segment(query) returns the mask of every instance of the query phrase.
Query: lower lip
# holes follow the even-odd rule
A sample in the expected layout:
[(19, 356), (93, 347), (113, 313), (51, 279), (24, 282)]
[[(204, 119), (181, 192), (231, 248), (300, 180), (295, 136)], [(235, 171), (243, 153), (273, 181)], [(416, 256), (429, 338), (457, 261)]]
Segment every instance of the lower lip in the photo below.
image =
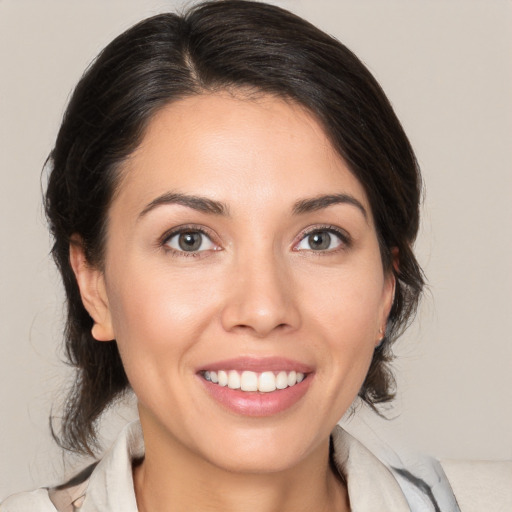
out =
[(280, 413), (290, 408), (298, 402), (306, 393), (312, 380), (312, 374), (309, 374), (303, 381), (299, 383), (281, 390), (266, 393), (258, 392), (245, 392), (238, 389), (234, 390), (226, 386), (221, 386), (212, 383), (199, 376), (208, 393), (218, 402), (234, 413), (241, 415), (253, 417), (265, 417)]

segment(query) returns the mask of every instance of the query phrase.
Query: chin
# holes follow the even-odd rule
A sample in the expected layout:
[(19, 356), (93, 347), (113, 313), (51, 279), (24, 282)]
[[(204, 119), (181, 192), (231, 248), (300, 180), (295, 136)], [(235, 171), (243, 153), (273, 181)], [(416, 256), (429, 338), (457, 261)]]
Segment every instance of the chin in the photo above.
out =
[[(278, 432), (272, 429), (262, 428), (254, 428), (249, 432), (237, 432), (230, 436), (208, 440), (205, 440), (205, 446), (200, 448), (203, 454), (202, 456), (212, 464), (229, 472), (261, 474), (282, 472), (295, 467), (314, 452), (322, 448), (322, 443), (306, 435), (306, 432), (290, 432), (289, 430)], [(326, 435), (325, 444), (328, 450), (328, 435)], [(212, 450), (212, 446), (219, 448)]]
[(295, 467), (303, 460), (295, 454), (287, 454), (280, 451), (277, 452), (269, 451), (262, 453), (261, 450), (257, 453), (250, 452), (238, 453), (233, 453), (221, 455), (215, 454), (211, 459), (211, 463), (219, 468), (229, 472), (243, 474), (268, 474), (284, 472)]

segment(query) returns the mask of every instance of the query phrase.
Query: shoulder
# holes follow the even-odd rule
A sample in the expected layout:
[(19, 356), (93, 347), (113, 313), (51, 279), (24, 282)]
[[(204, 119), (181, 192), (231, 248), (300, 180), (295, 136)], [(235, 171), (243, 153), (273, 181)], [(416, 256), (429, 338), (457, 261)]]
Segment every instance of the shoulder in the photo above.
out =
[(442, 467), (448, 478), (462, 512), (479, 512), (483, 510), (504, 511), (512, 511), (512, 461), (451, 461), (441, 461)]
[(144, 452), (143, 438), (139, 422), (132, 422), (125, 427), (112, 447), (106, 452), (101, 460), (90, 465), (78, 473), (70, 480), (63, 484), (56, 487), (39, 489), (35, 491), (17, 494), (10, 497), (0, 504), (0, 512), (55, 512), (60, 511), (69, 512), (78, 509), (90, 512), (101, 510), (123, 510), (123, 512), (136, 512), (137, 509), (132, 477), (132, 464), (143, 456)]
[(445, 511), (458, 512), (454, 496), (441, 468), (431, 458), (423, 458), (416, 466), (403, 465), (398, 457), (388, 449), (378, 451), (378, 455), (374, 450), (371, 451), (357, 439), (338, 427), (333, 432), (334, 463), (347, 483), (350, 501), (351, 500), (354, 510), (382, 510), (434, 512)]
[(66, 483), (56, 487), (39, 489), (29, 492), (25, 492), (13, 495), (0, 504), (0, 512), (51, 512), (62, 511), (64, 512), (73, 511), (84, 495), (91, 475), (98, 463), (97, 462), (90, 465), (76, 475)]
[(56, 510), (49, 498), (48, 489), (43, 488), (34, 491), (21, 493), (10, 496), (0, 504), (0, 512), (56, 512)]

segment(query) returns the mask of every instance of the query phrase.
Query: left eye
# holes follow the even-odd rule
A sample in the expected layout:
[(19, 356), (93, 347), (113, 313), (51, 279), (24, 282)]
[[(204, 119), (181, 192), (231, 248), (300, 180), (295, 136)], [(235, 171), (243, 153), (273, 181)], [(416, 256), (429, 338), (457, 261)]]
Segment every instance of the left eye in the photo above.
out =
[(307, 234), (299, 243), (296, 247), (296, 250), (323, 251), (330, 251), (336, 249), (341, 246), (344, 242), (341, 235), (334, 232), (334, 231), (326, 229), (318, 229)]
[(168, 238), (165, 244), (175, 251), (192, 253), (210, 250), (214, 250), (216, 246), (210, 238), (204, 232), (191, 230), (177, 233)]

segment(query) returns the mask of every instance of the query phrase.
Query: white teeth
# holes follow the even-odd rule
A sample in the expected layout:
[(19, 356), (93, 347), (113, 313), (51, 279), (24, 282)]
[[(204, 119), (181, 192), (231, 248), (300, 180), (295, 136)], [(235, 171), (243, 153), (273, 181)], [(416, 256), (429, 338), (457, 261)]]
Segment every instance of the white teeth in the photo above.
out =
[(234, 370), (230, 370), (228, 374), (228, 387), (232, 389), (239, 389), (241, 384), (240, 380), (240, 376), (238, 372)]
[(241, 383), (240, 387), (242, 391), (258, 391), (258, 377), (256, 373), (249, 371), (242, 372), (240, 381)]
[(282, 371), (277, 374), (276, 379), (276, 388), (279, 389), (284, 389), (289, 386), (288, 385), (288, 377), (286, 372)]
[(228, 384), (228, 377), (227, 372), (223, 371), (219, 371), (218, 374), (218, 384), (221, 386), (227, 386)]
[(221, 370), (217, 372), (213, 371), (206, 371), (202, 374), (206, 380), (221, 386), (227, 386), (232, 389), (240, 389), (247, 392), (271, 392), (293, 386), (301, 382), (305, 377), (304, 373), (293, 371), (288, 372), (284, 371), (274, 372), (270, 371), (266, 371), (259, 374), (252, 371), (244, 371), (240, 373), (235, 370), (225, 371)]
[(268, 371), (260, 374), (258, 381), (258, 391), (263, 392), (271, 392), (276, 390), (275, 377), (273, 372)]

